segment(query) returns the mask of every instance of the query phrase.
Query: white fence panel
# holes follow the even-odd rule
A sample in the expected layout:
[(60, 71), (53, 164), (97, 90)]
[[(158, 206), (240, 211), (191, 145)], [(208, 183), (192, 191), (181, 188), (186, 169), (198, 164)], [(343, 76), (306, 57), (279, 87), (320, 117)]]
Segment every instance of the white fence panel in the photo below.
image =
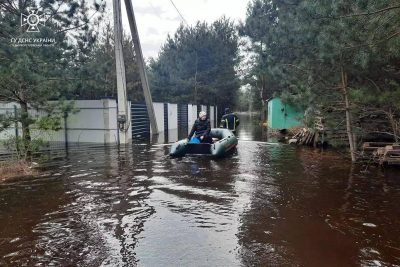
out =
[(172, 104), (168, 103), (168, 129), (170, 130), (177, 129), (178, 127), (178, 105), (176, 104)]
[(214, 127), (212, 128), (216, 127), (215, 122), (214, 110), (214, 106), (210, 106), (210, 114), (208, 114), (209, 118), (210, 118), (211, 126), (212, 127)]
[[(164, 103), (162, 103), (154, 102), (153, 105), (156, 118), (157, 125), (159, 133), (160, 132), (164, 132), (165, 127), (164, 124)], [(150, 127), (150, 132), (152, 133), (151, 129)]]
[[(33, 139), (41, 137), (44, 141), (57, 142), (65, 142), (65, 141), (73, 143), (81, 142), (96, 143), (117, 143), (118, 133), (116, 117), (117, 119), (117, 107), (116, 100), (108, 99), (102, 100), (82, 100), (74, 101), (75, 105), (74, 107), (79, 111), (75, 114), (69, 113), (67, 120), (67, 134), (65, 134), (64, 121), (62, 120), (61, 125), (62, 129), (59, 131), (40, 131), (31, 126), (31, 134)], [(0, 133), (0, 141), (15, 136), (15, 128), (13, 124), (9, 129)], [(0, 113), (13, 112), (15, 103), (0, 103)], [(30, 109), (29, 111), (30, 115), (39, 117), (48, 115), (44, 111), (40, 110)], [(22, 137), (22, 130), (19, 125), (18, 135)], [(128, 136), (130, 135), (131, 129), (128, 129)], [(131, 116), (128, 113), (128, 118)]]

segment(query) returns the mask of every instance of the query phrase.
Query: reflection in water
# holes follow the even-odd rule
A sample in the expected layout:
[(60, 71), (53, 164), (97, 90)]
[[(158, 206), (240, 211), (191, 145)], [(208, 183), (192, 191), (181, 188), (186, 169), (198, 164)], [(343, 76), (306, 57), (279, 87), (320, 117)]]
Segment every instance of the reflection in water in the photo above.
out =
[(178, 129), (172, 129), (161, 133), (157, 135), (153, 135), (149, 138), (151, 143), (154, 144), (172, 143), (182, 139), (187, 138), (188, 134), (188, 129), (184, 127), (182, 127)]
[(51, 265), (62, 266), (248, 266), (386, 266), (400, 264), (400, 211), (397, 204), (400, 199), (400, 182), (397, 171), (372, 169), (368, 172), (362, 171), (334, 153), (267, 142), (259, 128), (248, 118), (241, 115), (241, 125), (238, 132), (239, 144), (236, 153), (229, 158), (214, 160), (204, 157), (189, 157), (173, 159), (167, 157), (169, 146), (160, 142), (151, 143), (143, 142), (122, 149), (99, 147), (70, 149), (67, 157), (59, 157), (49, 161), (42, 175), (33, 179), (14, 180), (0, 185), (0, 266), (15, 266)]

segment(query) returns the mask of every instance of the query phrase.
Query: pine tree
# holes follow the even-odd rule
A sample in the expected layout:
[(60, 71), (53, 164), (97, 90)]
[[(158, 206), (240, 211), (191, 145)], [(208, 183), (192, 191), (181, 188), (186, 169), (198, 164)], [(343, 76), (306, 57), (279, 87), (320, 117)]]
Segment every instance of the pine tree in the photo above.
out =
[(169, 37), (160, 52), (158, 58), (150, 60), (150, 80), (154, 98), (158, 101), (167, 101), (183, 103), (206, 104), (212, 105), (216, 104), (220, 106), (232, 106), (237, 99), (236, 95), (240, 84), (235, 69), (238, 63), (238, 37), (233, 24), (229, 19), (223, 18), (210, 25), (198, 22), (195, 26), (180, 26), (173, 37)]
[[(64, 1), (44, 0), (38, 2), (31, 0), (17, 0), (0, 2), (0, 56), (1, 60), (0, 69), (0, 99), (6, 101), (16, 101), (20, 106), (19, 115), (17, 119), (22, 124), (23, 143), (29, 157), (29, 146), (31, 139), (30, 125), (36, 122), (37, 118), (31, 116), (28, 112), (29, 107), (51, 110), (55, 107), (50, 105), (48, 100), (56, 100), (66, 93), (70, 88), (73, 77), (71, 70), (79, 65), (79, 60), (83, 54), (81, 50), (89, 47), (92, 43), (94, 36), (89, 26), (88, 10), (85, 1), (72, 0), (64, 3)], [(27, 32), (25, 27), (20, 25), (21, 14), (28, 14), (29, 9), (37, 9), (45, 15), (46, 21), (40, 27), (40, 32)], [(56, 41), (52, 45), (44, 47), (37, 47), (15, 46), (15, 39), (19, 44), (21, 40), (39, 38)], [(95, 3), (95, 8), (100, 11), (105, 7)], [(69, 44), (75, 42), (76, 46)]]
[[(396, 1), (385, 0), (377, 1), (337, 1), (333, 2), (297, 0), (289, 2), (278, 0), (271, 1), (261, 0), (256, 0), (249, 4), (247, 21), (243, 26), (243, 33), (251, 38), (254, 47), (253, 51), (263, 58), (262, 63), (266, 66), (263, 70), (268, 79), (275, 81), (269, 83), (290, 101), (304, 108), (317, 110), (328, 116), (334, 114), (330, 119), (339, 121), (344, 119), (349, 142), (351, 158), (355, 161), (357, 148), (355, 134), (360, 134), (363, 130), (354, 123), (359, 120), (364, 105), (361, 101), (355, 102), (355, 95), (361, 95), (366, 96), (380, 88), (386, 91), (399, 91), (398, 76), (388, 66), (394, 66), (394, 57), (398, 59), (399, 37), (399, 17), (400, 7)], [(265, 44), (265, 49), (257, 49), (257, 44)], [(255, 23), (261, 19), (265, 22), (259, 24)], [(260, 67), (256, 63), (253, 71)], [(391, 88), (383, 88), (391, 83)], [(378, 77), (376, 69), (380, 69)], [(366, 97), (357, 97), (361, 100)]]

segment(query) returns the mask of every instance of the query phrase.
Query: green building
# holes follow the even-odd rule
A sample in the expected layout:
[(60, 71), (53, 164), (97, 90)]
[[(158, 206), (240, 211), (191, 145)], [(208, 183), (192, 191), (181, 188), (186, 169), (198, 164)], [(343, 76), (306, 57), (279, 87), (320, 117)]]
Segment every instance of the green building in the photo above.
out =
[(274, 97), (267, 100), (268, 107), (267, 110), (267, 123), (269, 128), (274, 129), (282, 130), (283, 129), (288, 129), (295, 126), (303, 126), (302, 120), (304, 116), (304, 111), (298, 110), (292, 106), (288, 104), (283, 103), (279, 97)]

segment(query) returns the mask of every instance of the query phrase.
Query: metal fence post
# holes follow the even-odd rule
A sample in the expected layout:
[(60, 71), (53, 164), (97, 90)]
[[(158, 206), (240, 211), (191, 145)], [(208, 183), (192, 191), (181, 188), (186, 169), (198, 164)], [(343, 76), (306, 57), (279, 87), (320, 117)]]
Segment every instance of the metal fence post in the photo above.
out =
[(68, 128), (67, 130), (68, 125), (67, 124), (68, 114), (65, 110), (64, 114), (63, 119), (64, 117), (64, 128), (65, 144), (65, 148), (67, 151), (68, 147)]
[(14, 121), (15, 125), (14, 123), (15, 131), (15, 143), (17, 152), (19, 152), (18, 137), (19, 137), (18, 124), (17, 110), (17, 106), (15, 104), (14, 106), (14, 117), (15, 123)]

